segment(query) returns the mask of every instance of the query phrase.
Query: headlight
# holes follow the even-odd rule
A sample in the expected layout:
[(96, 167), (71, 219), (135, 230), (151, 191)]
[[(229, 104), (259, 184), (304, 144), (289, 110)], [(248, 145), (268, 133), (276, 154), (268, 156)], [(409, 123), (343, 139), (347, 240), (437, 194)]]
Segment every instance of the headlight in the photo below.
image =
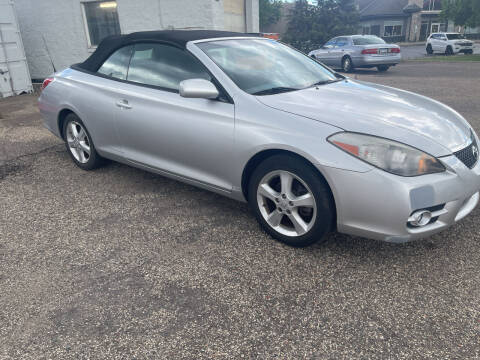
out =
[(394, 174), (402, 176), (415, 176), (436, 173), (445, 171), (445, 167), (441, 164), (439, 160), (417, 149), (401, 143), (383, 138), (356, 133), (342, 132), (329, 137), (328, 141), (339, 148), (360, 159), (374, 166)]

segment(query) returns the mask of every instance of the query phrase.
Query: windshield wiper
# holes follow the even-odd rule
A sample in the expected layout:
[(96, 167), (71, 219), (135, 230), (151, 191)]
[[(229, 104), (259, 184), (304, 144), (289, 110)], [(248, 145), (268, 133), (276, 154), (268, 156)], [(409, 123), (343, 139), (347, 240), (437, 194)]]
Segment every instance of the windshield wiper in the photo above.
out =
[(312, 86), (315, 86), (329, 84), (337, 82), (344, 80), (344, 78), (336, 78), (338, 79), (330, 80), (323, 80), (313, 84)]
[(297, 88), (283, 87), (273, 87), (273, 88), (262, 90), (254, 93), (251, 95), (271, 95), (286, 92), (298, 90), (301, 90)]

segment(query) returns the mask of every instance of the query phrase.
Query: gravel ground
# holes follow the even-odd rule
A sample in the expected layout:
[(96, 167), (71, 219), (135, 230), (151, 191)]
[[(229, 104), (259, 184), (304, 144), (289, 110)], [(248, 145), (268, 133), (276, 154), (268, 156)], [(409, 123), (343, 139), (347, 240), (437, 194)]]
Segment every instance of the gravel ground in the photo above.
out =
[[(83, 172), (74, 166), (61, 143), (42, 128), (33, 95), (0, 100), (0, 359), (136, 359), (267, 358), (382, 359), (441, 359), (480, 358), (480, 290), (479, 209), (453, 228), (428, 239), (402, 245), (389, 244), (338, 234), (331, 234), (326, 243), (305, 249), (288, 248), (272, 240), (260, 230), (246, 205), (155, 175), (114, 163), (94, 172)], [(466, 117), (480, 132), (480, 104), (478, 100), (480, 63), (408, 63), (401, 64), (383, 75), (372, 71), (360, 71), (353, 77), (416, 91), (451, 105)]]

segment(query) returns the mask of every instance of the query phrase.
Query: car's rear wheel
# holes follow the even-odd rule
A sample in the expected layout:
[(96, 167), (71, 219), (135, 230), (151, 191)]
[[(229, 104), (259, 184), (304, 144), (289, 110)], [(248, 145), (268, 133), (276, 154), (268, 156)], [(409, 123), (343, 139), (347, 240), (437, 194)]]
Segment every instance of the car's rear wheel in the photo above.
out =
[(347, 73), (354, 71), (354, 66), (352, 60), (349, 56), (345, 56), (342, 60), (342, 70)]
[(379, 65), (378, 67), (377, 65), (377, 70), (380, 72), (386, 72), (389, 68), (389, 66), (387, 65)]
[(99, 167), (104, 163), (104, 159), (100, 157), (96, 150), (92, 140), (85, 126), (79, 117), (71, 112), (66, 118), (64, 122), (63, 133), (67, 149), (72, 159), (76, 165), (84, 170), (92, 170)]
[(258, 220), (265, 230), (274, 238), (286, 244), (296, 247), (304, 247), (323, 240), (332, 226), (335, 215), (335, 209), (333, 199), (329, 188), (325, 181), (310, 164), (297, 157), (288, 155), (275, 155), (263, 161), (254, 171), (249, 181), (248, 196), (249, 204), (253, 209)]
[(449, 56), (454, 54), (453, 51), (452, 47), (451, 46), (447, 46), (447, 47), (445, 51), (445, 55)]
[(431, 44), (428, 44), (426, 48), (426, 51), (428, 55), (432, 55), (433, 54), (433, 50)]

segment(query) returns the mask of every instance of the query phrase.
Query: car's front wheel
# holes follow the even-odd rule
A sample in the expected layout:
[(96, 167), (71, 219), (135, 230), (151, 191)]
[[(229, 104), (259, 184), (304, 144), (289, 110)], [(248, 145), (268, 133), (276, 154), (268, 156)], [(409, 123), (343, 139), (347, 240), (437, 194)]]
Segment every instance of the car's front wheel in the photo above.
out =
[(377, 70), (380, 72), (386, 72), (389, 68), (389, 66), (385, 65), (379, 65), (378, 67), (377, 65)]
[(305, 247), (322, 240), (331, 228), (335, 218), (335, 208), (333, 198), (326, 182), (310, 164), (297, 157), (289, 155), (275, 155), (262, 162), (254, 171), (249, 182), (248, 197), (249, 203), (253, 209), (258, 220), (266, 231), (277, 240), (294, 247)]
[(446, 50), (445, 51), (445, 55), (450, 56), (450, 55), (454, 55), (454, 54), (453, 50), (451, 46), (447, 46)]
[(345, 56), (342, 60), (342, 69), (345, 73), (349, 73), (353, 71), (354, 71), (354, 66), (352, 60), (349, 56)]
[(431, 44), (428, 44), (426, 48), (426, 51), (428, 55), (432, 55), (433, 54), (433, 50)]
[(100, 166), (104, 163), (104, 159), (100, 157), (96, 150), (92, 140), (85, 126), (78, 116), (72, 113), (70, 113), (66, 118), (64, 122), (63, 131), (64, 139), (66, 143), (66, 147), (72, 159), (77, 166), (84, 170), (92, 170)]

